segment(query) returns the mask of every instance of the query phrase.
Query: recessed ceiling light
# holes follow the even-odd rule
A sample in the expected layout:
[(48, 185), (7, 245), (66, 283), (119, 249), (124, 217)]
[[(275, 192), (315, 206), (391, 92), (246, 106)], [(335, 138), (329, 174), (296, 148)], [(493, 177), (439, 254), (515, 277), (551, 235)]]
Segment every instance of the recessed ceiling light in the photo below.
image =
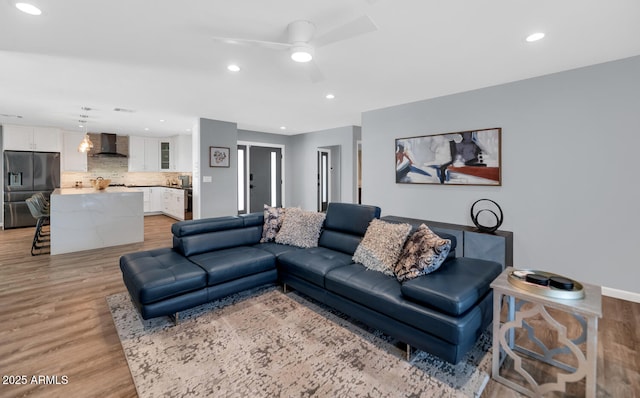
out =
[(147, 127), (145, 127), (144, 130), (147, 131), (150, 129)]
[(228, 70), (234, 72), (238, 72), (240, 71), (240, 67), (237, 65), (235, 64), (231, 64), (227, 66), (227, 68)]
[(526, 39), (527, 42), (534, 42), (539, 40), (545, 37), (545, 34), (541, 32), (536, 32), (538, 33), (534, 33), (528, 36)]
[(19, 10), (30, 15), (32, 15), (37, 16), (42, 14), (42, 11), (37, 7), (33, 5), (28, 3), (19, 2), (14, 5), (19, 9)]
[(79, 128), (83, 128), (85, 126), (83, 124), (79, 124), (78, 126)]
[(163, 123), (166, 121), (163, 119), (158, 120), (162, 123)]
[(282, 130), (286, 130), (286, 126), (281, 126), (280, 129)]
[(331, 93), (328, 94), (324, 97), (327, 99), (334, 99), (335, 97), (335, 95)]

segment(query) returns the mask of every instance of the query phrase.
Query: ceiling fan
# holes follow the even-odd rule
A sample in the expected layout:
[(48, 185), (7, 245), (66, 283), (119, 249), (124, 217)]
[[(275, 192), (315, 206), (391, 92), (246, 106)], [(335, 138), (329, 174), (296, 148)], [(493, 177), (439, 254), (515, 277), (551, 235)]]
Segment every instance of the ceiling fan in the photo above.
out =
[(310, 79), (314, 83), (324, 80), (324, 77), (314, 60), (315, 56), (315, 49), (329, 44), (350, 39), (377, 30), (377, 26), (369, 16), (364, 15), (360, 17), (341, 25), (337, 26), (318, 37), (314, 36), (316, 29), (315, 25), (311, 22), (306, 20), (299, 20), (289, 23), (287, 27), (287, 42), (277, 42), (261, 40), (241, 38), (221, 37), (214, 37), (214, 40), (222, 43), (255, 46), (277, 50), (288, 50), (291, 58), (294, 61), (308, 64), (308, 71)]

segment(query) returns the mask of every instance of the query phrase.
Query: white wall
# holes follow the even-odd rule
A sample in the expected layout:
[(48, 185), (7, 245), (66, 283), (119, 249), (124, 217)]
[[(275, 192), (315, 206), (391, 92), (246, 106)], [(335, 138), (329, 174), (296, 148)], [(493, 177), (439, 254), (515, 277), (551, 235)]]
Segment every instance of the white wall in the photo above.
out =
[[(380, 205), (382, 213), (470, 225), (469, 208), (478, 198), (489, 198), (497, 201), (503, 208), (505, 219), (502, 229), (514, 231), (514, 262), (516, 267), (537, 269), (560, 273), (579, 280), (633, 293), (640, 293), (638, 264), (636, 246), (640, 240), (640, 192), (638, 185), (640, 134), (640, 56), (628, 59), (493, 87), (364, 113), (362, 119), (363, 173), (363, 202)], [(394, 165), (394, 138), (486, 128), (502, 127), (502, 187), (479, 187), (395, 184)]]
[(288, 177), (288, 187), (291, 191), (291, 199), (288, 203), (287, 207), (300, 207), (306, 210), (317, 210), (317, 149), (323, 147), (340, 146), (341, 184), (341, 202), (353, 203), (357, 202), (355, 183), (355, 164), (356, 148), (354, 135), (357, 134), (358, 128), (353, 126), (343, 127), (291, 136), (290, 146), (287, 150), (288, 161), (292, 166), (290, 177)]

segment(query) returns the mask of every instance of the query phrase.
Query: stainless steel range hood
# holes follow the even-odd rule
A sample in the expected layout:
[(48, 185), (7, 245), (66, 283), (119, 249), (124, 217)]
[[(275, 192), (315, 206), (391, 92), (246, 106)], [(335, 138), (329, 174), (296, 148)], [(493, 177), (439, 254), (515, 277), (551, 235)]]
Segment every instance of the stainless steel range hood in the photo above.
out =
[(97, 156), (125, 157), (129, 156), (118, 151), (117, 144), (117, 135), (109, 133), (100, 133), (100, 149), (94, 154)]

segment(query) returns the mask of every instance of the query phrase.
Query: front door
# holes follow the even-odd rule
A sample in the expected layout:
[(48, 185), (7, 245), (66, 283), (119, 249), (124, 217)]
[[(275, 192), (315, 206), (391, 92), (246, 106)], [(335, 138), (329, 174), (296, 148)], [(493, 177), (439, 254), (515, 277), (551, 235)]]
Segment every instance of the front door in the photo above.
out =
[(249, 148), (249, 204), (250, 212), (262, 212), (265, 204), (276, 207), (282, 207), (281, 193), (282, 177), (281, 169), (282, 165), (282, 148), (251, 146)]

